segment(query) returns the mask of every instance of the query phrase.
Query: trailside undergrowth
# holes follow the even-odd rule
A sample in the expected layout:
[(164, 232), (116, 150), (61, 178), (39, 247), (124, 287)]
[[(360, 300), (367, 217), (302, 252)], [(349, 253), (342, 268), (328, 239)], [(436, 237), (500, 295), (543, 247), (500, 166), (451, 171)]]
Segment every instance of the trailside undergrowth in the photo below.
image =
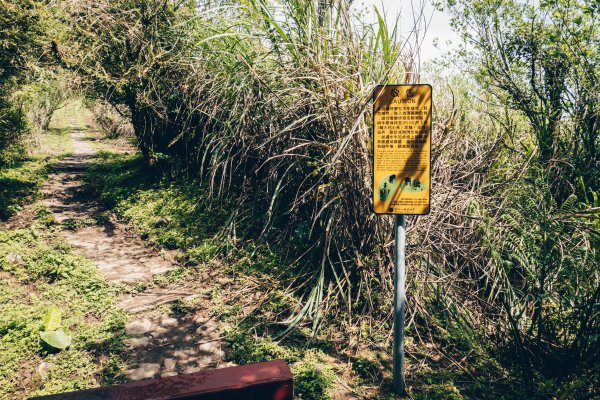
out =
[[(0, 400), (24, 399), (33, 396), (88, 388), (111, 383), (120, 372), (117, 366), (124, 333), (125, 314), (116, 306), (116, 290), (102, 278), (96, 266), (84, 258), (74, 254), (58, 234), (62, 227), (56, 224), (48, 209), (35, 201), (41, 197), (39, 190), (46, 177), (46, 167), (58, 159), (37, 154), (0, 169), (0, 208), (4, 219), (11, 217), (8, 224), (0, 222)], [(71, 147), (66, 130), (58, 128), (43, 135), (42, 142), (58, 157), (64, 157)], [(62, 350), (52, 347), (41, 339), (40, 333), (47, 330), (54, 331), (59, 328), (72, 338), (70, 345)], [(53, 323), (43, 322), (52, 309), (54, 316)]]
[(16, 162), (10, 167), (0, 168), (0, 221), (5, 220), (21, 209), (23, 205), (35, 199), (37, 195), (37, 189), (43, 180), (45, 175), (45, 163), (38, 159), (25, 159)]
[[(0, 399), (12, 399), (88, 388), (102, 384), (105, 364), (113, 353), (118, 353), (124, 333), (125, 314), (116, 307), (115, 294), (93, 265), (85, 259), (72, 253), (69, 247), (55, 237), (56, 229), (36, 223), (24, 229), (8, 230), (0, 229), (0, 383)], [(62, 325), (72, 336), (71, 346), (61, 352), (40, 341), (40, 333), (43, 329), (43, 319), (51, 307), (57, 307), (62, 313)]]
[[(389, 326), (385, 321), (377, 327), (369, 326), (372, 321), (365, 320), (357, 333), (357, 327), (345, 325), (346, 317), (325, 322), (317, 336), (313, 335), (310, 325), (302, 324), (295, 330), (287, 332), (291, 318), (299, 312), (302, 302), (288, 287), (290, 280), (302, 273), (302, 266), (295, 266), (287, 253), (244, 235), (252, 224), (247, 211), (240, 220), (245, 221), (232, 228), (230, 216), (233, 208), (230, 198), (216, 202), (210, 199), (201, 181), (176, 172), (167, 165), (160, 169), (146, 167), (140, 155), (101, 153), (86, 177), (87, 182), (106, 208), (135, 227), (143, 237), (158, 247), (172, 250), (191, 273), (180, 270), (173, 279), (203, 279), (207, 281), (206, 293), (214, 304), (211, 315), (219, 317), (222, 334), (229, 343), (227, 358), (231, 361), (244, 364), (283, 358), (289, 363), (296, 379), (295, 386), (298, 398), (305, 399), (339, 398), (340, 392), (363, 398), (388, 398), (390, 389), (390, 351), (387, 335)], [(419, 325), (428, 326), (430, 337), (421, 339), (429, 342), (427, 346), (415, 345), (417, 334), (412, 323), (407, 328), (407, 342), (410, 388), (418, 399), (449, 399), (476, 398), (484, 386), (489, 398), (512, 398), (519, 396), (501, 382), (490, 386), (489, 380), (507, 374), (479, 343), (480, 338), (470, 335), (471, 331), (444, 316), (419, 316)], [(236, 291), (246, 294), (230, 293), (221, 286), (218, 279), (206, 279), (202, 272), (217, 270), (226, 281), (234, 280), (243, 286)], [(464, 368), (457, 368), (451, 360), (465, 353)], [(362, 344), (347, 343), (345, 330), (349, 330)]]
[[(151, 243), (159, 247), (176, 251), (180, 262), (189, 267), (200, 269), (216, 265), (215, 260), (220, 260), (218, 264), (224, 275), (242, 281), (246, 279), (264, 279), (264, 286), (257, 288), (252, 295), (273, 290), (269, 285), (284, 286), (274, 273), (281, 261), (275, 253), (268, 251), (266, 246), (256, 246), (251, 243), (239, 243), (231, 236), (227, 237), (228, 219), (231, 208), (230, 200), (224, 199), (217, 204), (210, 201), (201, 182), (169, 173), (152, 174), (139, 155), (99, 153), (99, 162), (88, 172), (87, 181), (107, 208), (136, 227), (140, 235)], [(284, 359), (290, 364), (295, 377), (295, 391), (299, 399), (328, 399), (337, 382), (334, 367), (326, 363), (323, 342), (316, 340), (311, 341), (310, 333), (303, 335), (298, 332), (282, 341), (278, 335), (286, 328), (281, 326), (271, 329), (273, 315), (288, 313), (298, 301), (283, 290), (270, 293), (252, 313), (244, 318), (239, 315), (244, 303), (231, 298), (220, 290), (218, 281), (211, 281), (206, 289), (215, 304), (210, 314), (219, 316), (223, 334), (230, 344), (227, 359), (240, 364), (254, 363), (276, 359)], [(181, 272), (174, 279), (202, 279), (200, 277)]]

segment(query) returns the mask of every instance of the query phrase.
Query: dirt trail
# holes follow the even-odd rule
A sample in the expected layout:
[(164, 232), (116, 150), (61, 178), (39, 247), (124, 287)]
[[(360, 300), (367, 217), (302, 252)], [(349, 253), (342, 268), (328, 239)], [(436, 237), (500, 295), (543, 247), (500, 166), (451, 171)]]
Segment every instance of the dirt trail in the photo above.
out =
[[(128, 227), (117, 223), (105, 222), (101, 225), (93, 222), (101, 207), (86, 191), (82, 177), (93, 161), (95, 149), (92, 143), (100, 137), (89, 111), (72, 104), (65, 109), (65, 125), (69, 129), (73, 147), (73, 154), (51, 166), (48, 182), (41, 188), (44, 196), (43, 204), (48, 207), (56, 221), (64, 226), (83, 227), (71, 230), (64, 229), (61, 234), (76, 252), (93, 261), (107, 280), (127, 284), (137, 284), (152, 281), (154, 276), (175, 269), (177, 265), (161, 256), (156, 250), (149, 247)], [(127, 367), (125, 373), (127, 379), (134, 380), (192, 372), (207, 368), (225, 366), (216, 324), (206, 317), (168, 315), (156, 306), (194, 296), (198, 293), (190, 283), (161, 287), (150, 286), (148, 290), (124, 297), (119, 305), (133, 316), (126, 326), (126, 333), (132, 337), (127, 342)]]

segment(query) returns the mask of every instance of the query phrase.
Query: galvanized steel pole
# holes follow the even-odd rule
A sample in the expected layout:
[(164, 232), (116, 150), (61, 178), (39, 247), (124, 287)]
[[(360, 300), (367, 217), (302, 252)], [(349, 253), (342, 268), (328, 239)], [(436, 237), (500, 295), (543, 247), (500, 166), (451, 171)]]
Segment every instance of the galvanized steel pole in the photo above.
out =
[(404, 329), (405, 297), (405, 247), (406, 239), (405, 222), (406, 220), (405, 215), (395, 215), (394, 231), (395, 237), (395, 253), (394, 284), (394, 333), (393, 356), (393, 384), (394, 392), (401, 395), (406, 393), (406, 389), (404, 371)]

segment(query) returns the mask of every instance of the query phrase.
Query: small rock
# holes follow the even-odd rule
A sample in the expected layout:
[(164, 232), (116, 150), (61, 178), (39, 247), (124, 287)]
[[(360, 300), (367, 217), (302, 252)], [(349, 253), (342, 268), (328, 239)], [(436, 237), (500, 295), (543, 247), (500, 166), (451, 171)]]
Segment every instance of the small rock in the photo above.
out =
[(181, 362), (187, 362), (190, 357), (190, 356), (186, 350), (177, 350), (172, 353), (173, 357), (174, 356)]
[(26, 264), (22, 258), (18, 253), (8, 253), (5, 258), (7, 262), (14, 264), (23, 266), (24, 265)]
[(160, 370), (160, 365), (153, 363), (142, 363), (138, 368), (134, 369), (126, 370), (126, 374), (130, 380), (137, 380), (153, 378)]
[(151, 333), (152, 337), (156, 338), (161, 336), (168, 332), (168, 329), (165, 328), (161, 326), (155, 326), (154, 329), (152, 329)]
[(219, 284), (224, 285), (231, 284), (229, 283), (233, 282), (233, 279), (225, 277), (220, 277), (222, 278), (218, 278), (217, 280)]
[(128, 339), (125, 344), (132, 348), (137, 348), (144, 347), (148, 346), (150, 342), (150, 338), (146, 337), (142, 337), (140, 338), (136, 338)]
[(202, 369), (210, 368), (214, 368), (218, 363), (219, 359), (213, 355), (206, 355), (198, 358), (197, 362), (198, 366)]
[(150, 331), (152, 324), (148, 319), (141, 319), (143, 320), (138, 320), (130, 322), (131, 323), (126, 324), (125, 328), (127, 335), (139, 335), (144, 334)]
[(200, 352), (209, 353), (216, 353), (218, 350), (218, 342), (214, 342), (213, 341), (209, 342), (203, 343), (199, 345), (198, 349)]
[(198, 324), (204, 324), (209, 321), (209, 318), (207, 317), (195, 316), (193, 321)]
[(44, 382), (47, 378), (48, 374), (49, 366), (47, 362), (43, 362), (37, 367), (36, 371), (37, 373)]
[(194, 365), (190, 366), (186, 366), (183, 372), (183, 373), (188, 374), (198, 372), (202, 370), (202, 368), (198, 366)]
[(178, 321), (176, 318), (170, 317), (162, 317), (161, 320), (161, 326), (168, 328), (173, 328), (178, 326)]
[(164, 360), (164, 370), (167, 371), (175, 371), (177, 363), (177, 360), (176, 360), (172, 358), (168, 358)]
[(154, 223), (155, 227), (162, 227), (167, 226), (170, 222), (170, 220), (168, 218), (160, 217), (156, 219)]

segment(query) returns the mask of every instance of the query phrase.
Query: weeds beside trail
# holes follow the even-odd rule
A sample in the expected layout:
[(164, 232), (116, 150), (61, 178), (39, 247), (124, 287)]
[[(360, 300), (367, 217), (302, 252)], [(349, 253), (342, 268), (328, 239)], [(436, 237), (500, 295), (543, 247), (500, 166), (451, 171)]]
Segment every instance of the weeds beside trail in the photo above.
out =
[[(58, 229), (54, 226), (45, 224), (43, 210), (29, 227), (9, 230), (0, 229), (0, 399), (21, 399), (34, 395), (51, 394), (96, 386), (100, 382), (110, 381), (115, 353), (119, 353), (124, 336), (123, 327), (126, 315), (117, 307), (115, 293), (101, 276), (94, 265), (84, 258), (73, 254), (67, 245), (58, 238)], [(53, 305), (62, 311), (62, 327), (67, 328), (72, 338), (72, 344), (67, 350), (57, 351), (40, 340), (44, 317)]]
[[(378, 392), (356, 386), (354, 380), (356, 376), (348, 362), (354, 358), (342, 352), (344, 346), (329, 339), (312, 338), (309, 330), (297, 331), (280, 341), (285, 326), (271, 323), (275, 320), (289, 315), (298, 301), (285, 287), (292, 273), (286, 269), (288, 260), (265, 245), (256, 246), (248, 242), (243, 243), (220, 237), (226, 225), (233, 205), (226, 200), (212, 203), (201, 182), (166, 173), (158, 176), (150, 173), (140, 154), (117, 154), (104, 152), (99, 155), (98, 163), (90, 170), (87, 179), (92, 189), (108, 210), (115, 213), (125, 222), (133, 225), (139, 235), (160, 248), (173, 251), (177, 260), (184, 268), (171, 274), (167, 282), (158, 280), (153, 285), (178, 282), (200, 282), (199, 291), (205, 299), (210, 299), (212, 306), (202, 314), (218, 322), (220, 335), (227, 340), (226, 359), (237, 364), (253, 363), (275, 359), (284, 359), (289, 362), (295, 377), (295, 390), (300, 399), (357, 398), (359, 394), (377, 396)], [(180, 315), (197, 313), (204, 305), (196, 299), (171, 304), (171, 310)]]
[[(48, 168), (72, 152), (69, 131), (65, 126), (63, 118), (56, 116), (55, 125), (41, 138), (48, 153), (36, 155), (17, 161), (10, 167), (0, 170), (0, 208), (6, 221), (0, 223), (0, 399), (14, 400), (36, 395), (50, 394), (96, 386), (102, 382), (110, 382), (117, 371), (115, 363), (121, 350), (124, 333), (125, 314), (117, 307), (117, 291), (104, 280), (97, 268), (88, 260), (73, 253), (70, 247), (60, 236), (61, 226), (56, 224), (49, 210), (42, 203), (41, 185), (46, 181)], [(61, 325), (72, 338), (71, 345), (65, 350), (58, 351), (40, 340), (40, 333), (44, 328), (44, 318), (53, 306), (61, 311)]]
[[(227, 339), (226, 359), (241, 364), (283, 358), (289, 362), (295, 375), (297, 392), (302, 399), (389, 398), (391, 361), (387, 345), (387, 327), (363, 327), (361, 343), (351, 343), (359, 351), (349, 351), (344, 330), (350, 328), (342, 320), (328, 322), (327, 328), (314, 337), (309, 327), (287, 332), (287, 324), (277, 323), (293, 316), (300, 301), (289, 288), (299, 269), (279, 246), (272, 246), (265, 242), (237, 238), (227, 229), (235, 203), (228, 199), (213, 200), (202, 181), (191, 178), (173, 166), (163, 165), (161, 174), (147, 166), (140, 154), (120, 154), (101, 152), (96, 163), (90, 170), (86, 180), (107, 209), (135, 228), (141, 236), (160, 248), (172, 251), (183, 269), (170, 277), (175, 281), (196, 281), (202, 283), (202, 294), (213, 303), (207, 315), (219, 321), (221, 335)], [(462, 399), (472, 395), (476, 398), (514, 398), (514, 389), (499, 383), (493, 385), (488, 382), (494, 377), (506, 373), (478, 343), (479, 338), (472, 336), (458, 325), (440, 323), (435, 334), (443, 343), (431, 341), (422, 347), (409, 337), (415, 333), (411, 326), (408, 330), (408, 381), (415, 399)], [(180, 313), (193, 313), (199, 306), (193, 300), (172, 305)], [(470, 353), (469, 362), (462, 365), (453, 364), (452, 357), (465, 352)], [(246, 228), (238, 225), (239, 231)], [(484, 387), (486, 395), (481, 394)]]
[[(0, 0), (0, 218), (4, 229), (2, 271), (7, 287), (32, 289), (45, 281), (58, 291), (64, 272), (86, 268), (80, 256), (94, 262), (127, 316), (122, 352), (110, 354), (110, 379), (104, 380), (102, 356), (93, 360), (94, 381), (85, 372), (64, 379), (82, 386), (187, 372), (201, 368), (284, 357), (293, 365), (300, 398), (388, 397), (392, 322), (392, 218), (371, 213), (373, 147), (402, 146), (407, 138), (400, 132), (372, 141), (371, 94), (376, 84), (426, 82), (433, 86), (431, 214), (407, 219), (407, 279), (406, 338), (408, 387), (411, 397), (425, 399), (590, 399), (600, 397), (600, 98), (596, 83), (600, 81), (599, 0), (570, 1), (474, 0), (433, 1), (449, 15), (464, 47), (420, 70), (419, 54), (429, 20), (423, 0), (409, 2), (414, 11), (411, 27), (390, 23), (382, 11), (374, 10), (374, 21), (351, 0)], [(79, 115), (71, 115), (69, 132), (48, 123), (52, 114), (65, 116), (65, 100), (78, 92), (112, 141), (101, 139)], [(53, 306), (43, 327), (44, 336), (62, 348), (78, 327), (65, 314), (62, 326)], [(23, 378), (18, 389), (11, 374), (6, 385), (21, 394), (53, 386), (52, 373), (43, 380)], [(16, 338), (39, 314), (21, 323), (10, 316), (0, 335)], [(29, 356), (46, 357), (30, 337), (25, 342)], [(26, 356), (9, 364), (37, 372)], [(83, 322), (106, 323), (86, 309)], [(411, 113), (391, 117), (410, 126)], [(3, 355), (15, 353), (15, 346), (2, 347)], [(55, 255), (56, 262), (43, 258), (45, 251)], [(163, 345), (176, 336), (177, 348)], [(9, 290), (5, 302), (22, 292)]]

